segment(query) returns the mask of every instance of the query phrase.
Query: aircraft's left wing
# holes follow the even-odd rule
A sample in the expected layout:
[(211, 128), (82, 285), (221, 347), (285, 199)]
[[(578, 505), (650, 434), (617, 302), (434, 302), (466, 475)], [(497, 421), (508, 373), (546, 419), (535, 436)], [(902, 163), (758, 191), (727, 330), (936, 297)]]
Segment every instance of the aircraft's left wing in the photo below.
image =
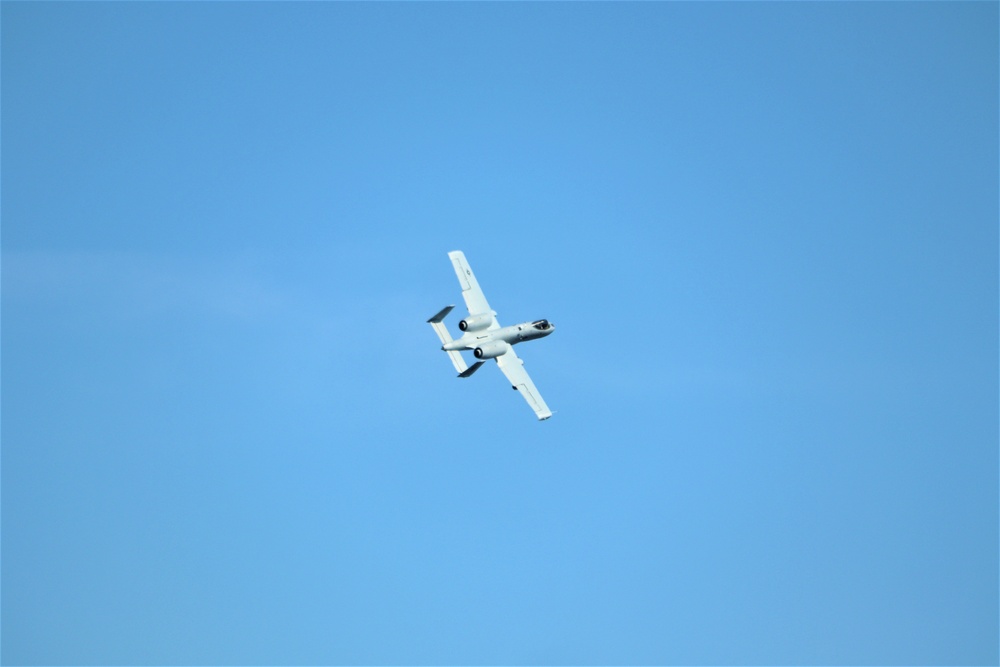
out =
[(486, 299), (462, 251), (453, 251), (448, 253), (462, 289), (462, 294), (467, 306), (470, 315), (475, 315), (492, 312)]
[(553, 415), (539, 393), (523, 366), (523, 362), (515, 353), (512, 347), (509, 347), (506, 353), (496, 358), (498, 365), (511, 384), (525, 399), (535, 413), (539, 420), (545, 420)]

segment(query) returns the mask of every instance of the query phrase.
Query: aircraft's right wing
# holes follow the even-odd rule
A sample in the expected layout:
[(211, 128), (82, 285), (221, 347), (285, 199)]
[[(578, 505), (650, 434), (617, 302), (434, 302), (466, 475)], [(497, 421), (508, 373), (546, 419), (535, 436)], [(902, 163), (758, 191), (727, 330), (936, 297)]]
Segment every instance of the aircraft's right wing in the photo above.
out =
[(498, 365), (511, 384), (525, 399), (535, 413), (539, 420), (545, 420), (553, 415), (542, 398), (523, 366), (523, 362), (515, 353), (510, 345), (506, 353), (496, 358)]
[[(474, 315), (492, 312), (486, 299), (462, 251), (453, 251), (448, 253), (462, 289), (462, 294), (467, 306), (470, 315)], [(490, 329), (498, 327), (494, 317), (494, 325)]]

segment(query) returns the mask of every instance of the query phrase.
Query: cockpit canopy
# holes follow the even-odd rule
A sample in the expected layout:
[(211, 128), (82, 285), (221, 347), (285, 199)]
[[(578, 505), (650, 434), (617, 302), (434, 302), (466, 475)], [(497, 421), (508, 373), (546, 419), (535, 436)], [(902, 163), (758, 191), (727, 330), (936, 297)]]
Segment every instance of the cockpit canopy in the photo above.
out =
[(532, 326), (536, 329), (541, 331), (545, 331), (549, 330), (551, 326), (547, 320), (543, 319), (532, 323)]

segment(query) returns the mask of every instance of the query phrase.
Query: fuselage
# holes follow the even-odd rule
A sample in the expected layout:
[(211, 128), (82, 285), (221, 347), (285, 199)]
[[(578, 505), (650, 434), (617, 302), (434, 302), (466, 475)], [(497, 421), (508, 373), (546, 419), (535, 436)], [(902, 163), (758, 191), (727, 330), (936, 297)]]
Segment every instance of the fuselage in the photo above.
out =
[(545, 319), (514, 325), (465, 333), (462, 337), (454, 340), (442, 346), (442, 350), (451, 350), (474, 349), (491, 343), (504, 342), (510, 345), (547, 336), (551, 334), (556, 327)]

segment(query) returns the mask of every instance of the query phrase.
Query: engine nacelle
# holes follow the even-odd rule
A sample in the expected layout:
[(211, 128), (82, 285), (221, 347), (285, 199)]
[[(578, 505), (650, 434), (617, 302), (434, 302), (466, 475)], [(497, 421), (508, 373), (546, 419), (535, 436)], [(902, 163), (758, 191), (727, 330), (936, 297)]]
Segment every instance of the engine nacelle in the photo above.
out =
[(473, 332), (485, 329), (493, 322), (493, 313), (483, 313), (470, 316), (460, 321), (458, 327), (464, 332)]
[(508, 343), (501, 341), (495, 341), (479, 346), (474, 349), (474, 356), (478, 359), (491, 359), (503, 355), (507, 351), (509, 347)]

